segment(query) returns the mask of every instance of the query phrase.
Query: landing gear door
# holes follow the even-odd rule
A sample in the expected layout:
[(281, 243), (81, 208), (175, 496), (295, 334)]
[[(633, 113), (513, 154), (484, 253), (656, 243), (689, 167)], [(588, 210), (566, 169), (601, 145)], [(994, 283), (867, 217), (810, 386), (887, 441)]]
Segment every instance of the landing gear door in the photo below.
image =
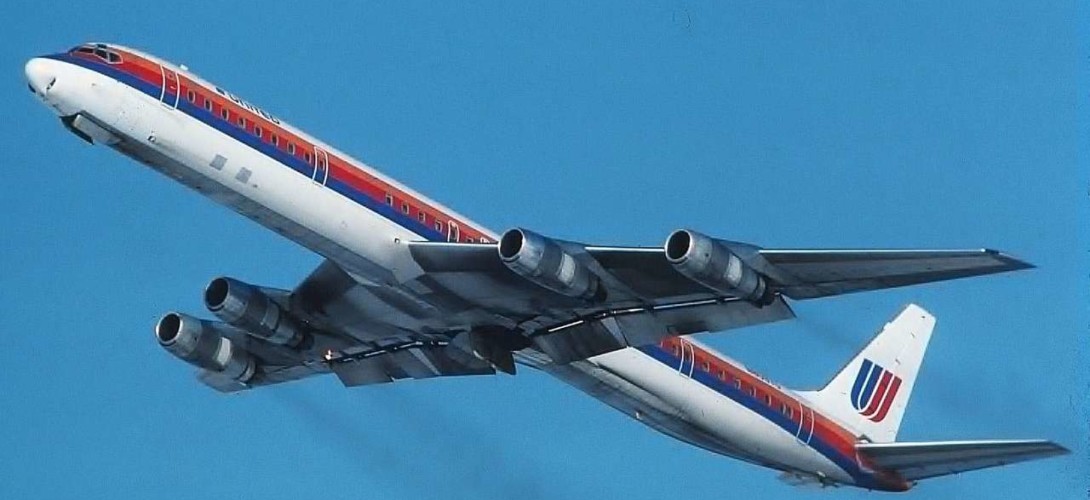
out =
[(177, 73), (173, 70), (163, 65), (160, 65), (162, 83), (161, 88), (160, 102), (165, 106), (172, 109), (177, 109), (180, 98), (180, 83)]

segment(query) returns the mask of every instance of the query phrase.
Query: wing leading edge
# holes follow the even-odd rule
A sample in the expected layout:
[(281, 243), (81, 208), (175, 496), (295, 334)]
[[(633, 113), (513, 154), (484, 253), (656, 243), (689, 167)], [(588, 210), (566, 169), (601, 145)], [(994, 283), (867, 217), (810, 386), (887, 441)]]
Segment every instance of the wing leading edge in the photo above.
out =
[(1032, 268), (1032, 265), (992, 249), (970, 250), (760, 250), (760, 256), (782, 273), (784, 281), (779, 284), (781, 292), (794, 299), (808, 299), (863, 291), (897, 287)]

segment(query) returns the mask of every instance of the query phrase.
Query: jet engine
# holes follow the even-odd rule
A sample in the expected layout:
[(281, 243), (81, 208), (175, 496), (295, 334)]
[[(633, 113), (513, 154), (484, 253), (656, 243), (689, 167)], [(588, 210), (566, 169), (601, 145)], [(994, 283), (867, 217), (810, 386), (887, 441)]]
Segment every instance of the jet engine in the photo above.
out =
[(297, 324), (280, 306), (257, 287), (231, 278), (219, 277), (211, 281), (205, 290), (204, 299), (206, 307), (219, 318), (229, 324), (236, 327), (257, 338), (271, 343), (293, 347), (300, 345), (304, 336)]
[(155, 334), (160, 345), (173, 355), (195, 366), (218, 373), (240, 382), (246, 382), (255, 374), (255, 362), (252, 356), (216, 331), (210, 322), (173, 312), (167, 314), (160, 319), (155, 328)]
[(774, 295), (768, 286), (763, 276), (747, 264), (722, 242), (692, 230), (677, 230), (670, 235), (665, 244), (665, 253), (667, 259), (677, 271), (696, 282), (722, 293), (736, 296), (760, 305), (769, 305), (774, 299)]
[(527, 230), (517, 228), (509, 230), (502, 235), (498, 249), (500, 258), (508, 268), (531, 282), (565, 296), (597, 301), (604, 299), (604, 289), (600, 285), (598, 277), (561, 247), (559, 243), (544, 236)]

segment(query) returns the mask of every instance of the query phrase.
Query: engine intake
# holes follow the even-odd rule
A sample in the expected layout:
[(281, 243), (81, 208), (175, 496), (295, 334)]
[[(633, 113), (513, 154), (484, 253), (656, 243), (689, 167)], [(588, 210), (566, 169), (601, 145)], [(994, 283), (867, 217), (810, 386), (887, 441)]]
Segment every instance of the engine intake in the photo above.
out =
[(516, 228), (507, 231), (502, 235), (498, 248), (499, 255), (503, 263), (511, 270), (535, 284), (566, 296), (595, 301), (603, 301), (605, 291), (600, 285), (598, 277), (561, 247), (560, 243), (541, 235), (524, 229)]
[(253, 357), (246, 351), (238, 347), (229, 339), (224, 337), (208, 322), (183, 314), (171, 312), (163, 316), (156, 325), (155, 334), (160, 345), (173, 355), (197, 367), (212, 371), (244, 383), (253, 377), (256, 367)]
[(304, 337), (296, 322), (284, 312), (280, 306), (257, 287), (231, 278), (220, 277), (212, 280), (205, 289), (204, 298), (206, 307), (219, 318), (229, 324), (243, 330), (250, 335), (275, 344), (293, 347), (300, 345)]
[(665, 244), (665, 253), (667, 259), (677, 271), (692, 280), (719, 292), (736, 296), (760, 305), (769, 305), (776, 299), (763, 276), (748, 265), (722, 242), (692, 230), (677, 230), (670, 235)]

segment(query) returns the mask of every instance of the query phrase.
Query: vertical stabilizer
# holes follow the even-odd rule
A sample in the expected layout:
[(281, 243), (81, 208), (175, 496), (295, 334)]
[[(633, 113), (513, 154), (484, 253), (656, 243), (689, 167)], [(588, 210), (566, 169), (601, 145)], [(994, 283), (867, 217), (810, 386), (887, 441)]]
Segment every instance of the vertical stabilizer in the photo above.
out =
[(935, 317), (915, 304), (910, 303), (885, 328), (820, 391), (803, 393), (821, 412), (845, 424), (874, 442), (881, 443), (894, 441), (901, 422), (935, 323)]

